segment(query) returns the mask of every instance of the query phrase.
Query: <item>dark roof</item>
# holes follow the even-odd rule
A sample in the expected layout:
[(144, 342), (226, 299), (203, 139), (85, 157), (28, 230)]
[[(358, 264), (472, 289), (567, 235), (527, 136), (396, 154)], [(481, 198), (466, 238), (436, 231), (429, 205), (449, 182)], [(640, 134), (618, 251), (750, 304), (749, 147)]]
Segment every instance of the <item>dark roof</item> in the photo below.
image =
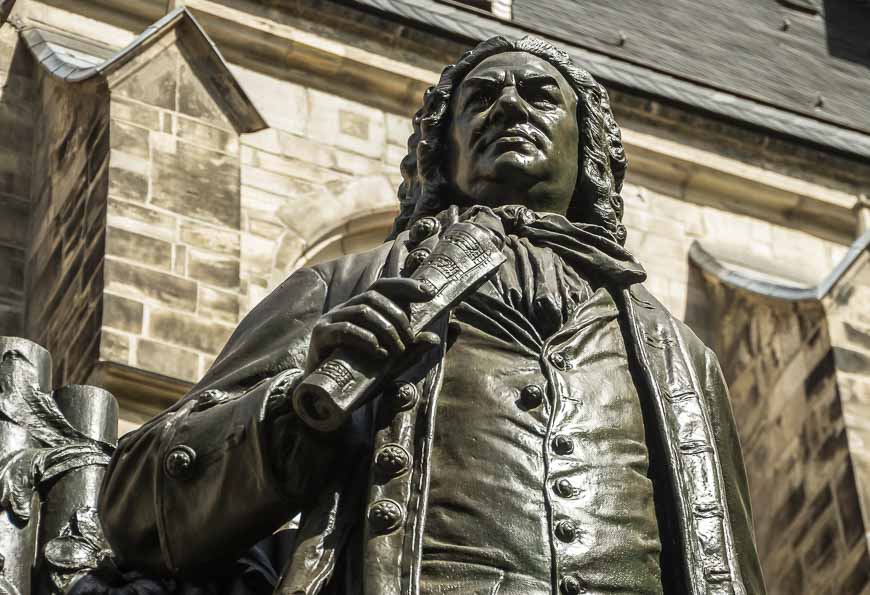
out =
[(497, 35), (512, 37), (533, 34), (550, 40), (562, 47), (603, 82), (664, 99), (849, 154), (870, 157), (870, 6), (844, 0), (826, 0), (820, 14), (789, 8), (775, 0), (595, 0), (513, 0), (513, 21), (503, 21), (481, 11), (472, 10), (453, 0), (354, 0), (356, 4), (473, 42)]
[(71, 37), (65, 33), (20, 25), (20, 35), (38, 63), (52, 76), (68, 83), (79, 83), (106, 76), (126, 64), (169, 32), (178, 27), (182, 27), (194, 47), (196, 57), (207, 64), (209, 80), (230, 109), (230, 116), (239, 133), (254, 132), (266, 128), (267, 124), (238, 82), (214, 44), (197, 22), (194, 16), (184, 7), (178, 7), (148, 27), (126, 47), (116, 52), (101, 47), (87, 41)]

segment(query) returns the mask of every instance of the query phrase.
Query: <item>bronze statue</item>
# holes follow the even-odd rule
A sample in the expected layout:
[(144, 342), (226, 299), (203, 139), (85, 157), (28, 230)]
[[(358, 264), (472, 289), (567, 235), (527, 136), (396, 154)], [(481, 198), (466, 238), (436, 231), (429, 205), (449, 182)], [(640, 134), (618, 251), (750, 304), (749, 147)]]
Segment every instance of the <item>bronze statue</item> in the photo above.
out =
[[(765, 593), (754, 544), (745, 473), (727, 392), (715, 355), (643, 288), (644, 269), (626, 249), (620, 192), (627, 162), (605, 90), (563, 52), (540, 40), (493, 38), (465, 53), (427, 93), (402, 164), (401, 209), (390, 238), (382, 247), (295, 272), (243, 320), (206, 376), (176, 405), (121, 441), (103, 483), (100, 511), (106, 536), (123, 566), (156, 575), (211, 576), (225, 572), (247, 549), (302, 513), (276, 593), (575, 595), (581, 593), (756, 594)], [(456, 233), (462, 223), (487, 229), (499, 241), (501, 263), (419, 326), (411, 323), (437, 292), (415, 269), (432, 265), (448, 236), (477, 258)], [(341, 388), (356, 383), (349, 368), (324, 364), (339, 351), (369, 367), (366, 391), (341, 402)], [(306, 395), (322, 395), (327, 405), (307, 407)], [(442, 272), (458, 265), (449, 259), (437, 265)]]

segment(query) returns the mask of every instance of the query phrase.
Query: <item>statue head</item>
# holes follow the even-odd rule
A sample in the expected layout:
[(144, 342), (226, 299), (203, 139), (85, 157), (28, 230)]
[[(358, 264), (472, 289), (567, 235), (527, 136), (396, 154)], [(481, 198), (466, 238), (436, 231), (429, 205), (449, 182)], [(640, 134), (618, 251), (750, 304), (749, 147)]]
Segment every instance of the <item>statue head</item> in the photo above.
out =
[(403, 181), (398, 191), (401, 210), (394, 223), (393, 238), (416, 219), (439, 212), (451, 205), (482, 204), (495, 207), (504, 204), (523, 204), (535, 210), (563, 213), (571, 220), (599, 225), (621, 243), (625, 242), (625, 227), (620, 223), (624, 206), (620, 195), (626, 164), (620, 131), (614, 119), (605, 89), (586, 71), (575, 65), (566, 53), (541, 40), (529, 37), (514, 41), (495, 36), (465, 53), (458, 62), (445, 68), (438, 83), (426, 91), (423, 105), (413, 118), (413, 131), (408, 141), (408, 153), (401, 163)]

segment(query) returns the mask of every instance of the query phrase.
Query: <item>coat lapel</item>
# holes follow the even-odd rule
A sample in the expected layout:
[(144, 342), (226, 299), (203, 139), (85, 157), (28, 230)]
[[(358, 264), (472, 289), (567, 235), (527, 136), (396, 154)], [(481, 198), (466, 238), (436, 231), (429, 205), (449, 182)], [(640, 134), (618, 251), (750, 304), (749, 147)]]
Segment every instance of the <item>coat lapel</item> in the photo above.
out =
[(736, 561), (716, 443), (699, 380), (689, 361), (684, 340), (671, 315), (639, 284), (623, 292), (625, 311), (641, 373), (647, 382), (671, 484), (688, 592), (694, 595), (742, 595), (744, 591)]

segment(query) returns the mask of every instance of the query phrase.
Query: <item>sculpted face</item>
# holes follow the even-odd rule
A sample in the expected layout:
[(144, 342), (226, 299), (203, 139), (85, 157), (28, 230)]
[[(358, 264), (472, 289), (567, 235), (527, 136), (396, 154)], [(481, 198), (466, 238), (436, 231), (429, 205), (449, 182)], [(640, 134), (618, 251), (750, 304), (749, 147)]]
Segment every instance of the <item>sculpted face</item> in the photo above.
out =
[(522, 204), (538, 211), (565, 213), (571, 201), (578, 175), (579, 130), (576, 113), (577, 99), (575, 92), (556, 68), (544, 60), (524, 52), (507, 52), (485, 59), (466, 76), (454, 91), (451, 102), (447, 175), (459, 204), (481, 204), (493, 207), (509, 204)]

